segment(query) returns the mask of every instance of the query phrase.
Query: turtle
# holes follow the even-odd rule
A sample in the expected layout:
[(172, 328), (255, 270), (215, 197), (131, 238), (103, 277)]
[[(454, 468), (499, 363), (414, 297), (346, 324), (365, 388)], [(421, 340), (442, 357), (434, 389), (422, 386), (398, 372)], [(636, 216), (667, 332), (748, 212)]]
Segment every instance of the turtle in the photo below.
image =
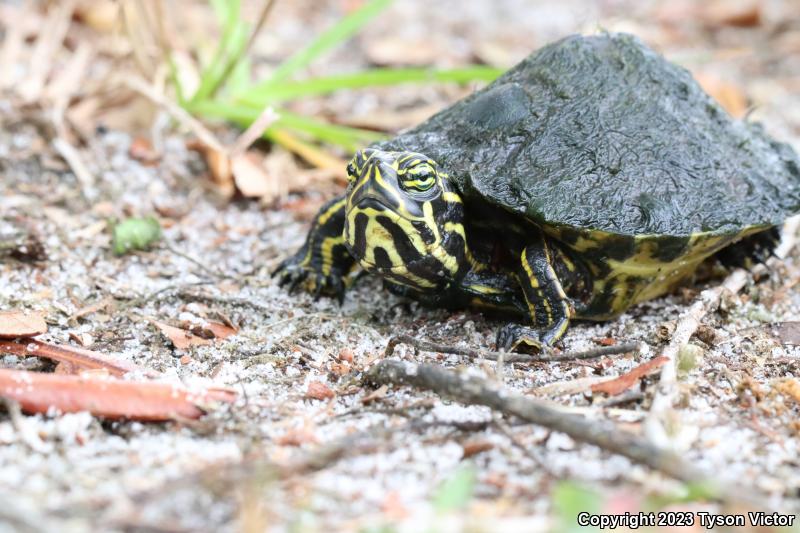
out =
[(429, 305), (449, 308), (476, 307), (513, 317), (496, 333), (498, 350), (542, 350), (560, 340), (572, 320), (610, 321), (635, 304), (667, 294), (690, 281), (700, 265), (717, 259), (729, 267), (765, 260), (779, 241), (782, 222), (800, 210), (800, 161), (790, 146), (773, 140), (758, 123), (731, 118), (698, 84), (687, 70), (668, 61), (633, 35), (604, 33), (588, 36), (570, 36), (539, 49), (491, 83), (413, 128), (359, 150), (347, 166), (348, 186), (345, 194), (326, 203), (316, 216), (303, 246), (275, 269), (281, 284), (301, 285), (314, 294), (342, 298), (359, 269), (382, 277), (388, 290)]

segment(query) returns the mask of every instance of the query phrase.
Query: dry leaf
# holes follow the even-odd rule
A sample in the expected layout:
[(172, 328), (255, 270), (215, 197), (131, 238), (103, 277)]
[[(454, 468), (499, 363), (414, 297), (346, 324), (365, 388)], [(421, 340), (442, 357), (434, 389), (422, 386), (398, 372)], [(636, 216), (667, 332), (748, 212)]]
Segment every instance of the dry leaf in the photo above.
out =
[(473, 440), (463, 444), (463, 452), (462, 459), (465, 459), (486, 451), (490, 450), (494, 448), (494, 444), (486, 440)]
[(354, 358), (354, 354), (352, 350), (350, 348), (344, 347), (339, 353), (339, 354), (338, 358), (343, 361), (345, 361), (349, 363), (352, 363)]
[(237, 333), (239, 329), (229, 324), (225, 324), (217, 322), (209, 321), (205, 326), (213, 333), (214, 337), (220, 339), (224, 339)]
[(237, 396), (231, 391), (220, 389), (211, 389), (194, 392), (169, 383), (126, 381), (109, 378), (50, 374), (0, 369), (0, 396), (17, 401), (25, 413), (45, 413), (54, 408), (63, 413), (88, 411), (94, 415), (109, 419), (127, 419), (145, 421), (164, 421), (176, 418), (198, 418), (220, 402), (233, 402)]
[(382, 399), (387, 396), (388, 389), (388, 385), (383, 385), (365, 396), (361, 400), (362, 404), (366, 405), (372, 402)]
[(325, 384), (319, 381), (310, 381), (305, 396), (307, 398), (319, 400), (327, 400), (335, 397), (335, 393)]
[(160, 160), (160, 156), (154, 149), (151, 143), (148, 139), (141, 137), (135, 137), (132, 141), (129, 148), (129, 156), (133, 159), (139, 161), (146, 166), (151, 166), (155, 164)]
[(629, 389), (639, 382), (642, 378), (651, 373), (669, 361), (669, 357), (659, 356), (644, 363), (636, 367), (628, 373), (622, 375), (615, 379), (595, 384), (591, 386), (592, 392), (606, 393), (610, 395), (617, 395)]
[(67, 319), (70, 324), (77, 324), (78, 319), (79, 319), (105, 309), (105, 308), (114, 303), (114, 299), (112, 297), (108, 296), (90, 305), (83, 307), (75, 312)]
[(211, 341), (196, 335), (184, 329), (179, 328), (157, 321), (152, 321), (155, 326), (168, 338), (177, 349), (184, 350), (189, 348), (192, 346), (207, 345), (211, 344)]
[(120, 7), (118, 3), (112, 0), (83, 0), (77, 7), (75, 11), (75, 17), (84, 22), (88, 26), (103, 33), (110, 33), (120, 28)]
[(157, 376), (158, 374), (128, 362), (114, 360), (101, 353), (69, 346), (61, 346), (53, 345), (32, 339), (28, 339), (22, 342), (6, 341), (0, 341), (0, 352), (11, 353), (23, 357), (36, 356), (71, 365), (75, 370), (92, 370), (103, 369), (115, 376), (122, 376), (130, 372), (140, 372), (150, 376)]
[(294, 428), (289, 430), (280, 437), (276, 439), (276, 444), (283, 446), (301, 446), (304, 444), (313, 444), (318, 442), (316, 435), (309, 428)]
[(74, 341), (82, 347), (86, 347), (91, 346), (94, 342), (93, 338), (90, 334), (86, 333), (82, 333), (70, 332), (69, 335), (70, 340)]
[(262, 198), (269, 203), (287, 192), (281, 185), (285, 181), (270, 179), (254, 152), (247, 152), (240, 155), (235, 156), (230, 159), (230, 167), (236, 187), (245, 198)]
[(732, 116), (736, 118), (742, 118), (748, 110), (747, 99), (743, 92), (737, 86), (708, 74), (702, 73), (698, 73), (695, 77), (698, 82), (705, 91), (710, 95)]
[(616, 339), (607, 337), (605, 338), (597, 338), (593, 339), (594, 342), (599, 345), (604, 346), (611, 346), (616, 345), (617, 341)]
[(701, 17), (706, 24), (712, 26), (722, 26), (751, 27), (759, 25), (762, 21), (760, 3), (756, 0), (715, 0), (705, 4), (701, 13)]
[(789, 398), (793, 399), (796, 403), (800, 404), (800, 381), (793, 378), (785, 378), (773, 384), (773, 388), (779, 393)]
[(21, 337), (29, 337), (41, 334), (47, 332), (47, 326), (42, 313), (36, 312), (12, 310), (13, 311), (0, 311), (0, 338), (11, 339)]

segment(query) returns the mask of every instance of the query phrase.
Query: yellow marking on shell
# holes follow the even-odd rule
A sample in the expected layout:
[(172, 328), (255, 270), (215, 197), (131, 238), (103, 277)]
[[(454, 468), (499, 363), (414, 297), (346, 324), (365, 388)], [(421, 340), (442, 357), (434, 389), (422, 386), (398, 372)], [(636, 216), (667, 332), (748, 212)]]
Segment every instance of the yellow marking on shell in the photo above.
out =
[[(731, 236), (715, 235), (709, 232), (692, 234), (686, 243), (686, 252), (669, 262), (658, 258), (659, 244), (659, 235), (635, 235), (634, 254), (622, 260), (607, 259), (602, 262), (608, 267), (609, 273), (606, 278), (600, 276), (602, 269), (596, 261), (588, 260), (587, 264), (594, 277), (592, 292), (596, 297), (604, 294), (611, 287), (613, 296), (606, 308), (606, 312), (579, 316), (584, 319), (605, 320), (617, 317), (632, 305), (656, 298), (674, 290), (693, 274), (699, 265), (719, 250), (732, 243)], [(607, 234), (598, 231), (594, 235), (595, 249), (602, 250)], [(737, 240), (751, 234), (763, 231), (764, 227), (752, 227), (736, 235)]]

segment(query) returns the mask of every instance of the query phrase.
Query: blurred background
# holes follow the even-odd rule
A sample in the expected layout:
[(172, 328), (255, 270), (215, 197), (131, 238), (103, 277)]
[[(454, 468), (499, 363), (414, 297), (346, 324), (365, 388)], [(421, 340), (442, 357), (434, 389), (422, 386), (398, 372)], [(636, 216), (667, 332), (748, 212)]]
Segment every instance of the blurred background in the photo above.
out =
[[(390, 336), (400, 332), (476, 346), (492, 346), (496, 324), (473, 312), (428, 311), (381, 292), (379, 282), (367, 279), (349, 294), (344, 306), (284, 292), (269, 278), (272, 268), (303, 242), (310, 220), (323, 202), (343, 190), (345, 165), (354, 150), (417, 123), (490, 81), (536, 49), (571, 33), (630, 32), (689, 71), (733, 117), (761, 121), (774, 137), (800, 148), (800, 0), (557, 0), (196, 0), (65, 0), (0, 2), (0, 308), (35, 310), (47, 318), (49, 342), (108, 353), (164, 374), (162, 379), (233, 388), (245, 400), (198, 421), (151, 424), (101, 421), (85, 413), (19, 418), (0, 413), (0, 532), (6, 519), (14, 530), (281, 531), (574, 530), (574, 515), (581, 510), (636, 511), (680, 502), (706, 509), (702, 496), (621, 459), (532, 426), (496, 426), (489, 414), (407, 391), (367, 390), (351, 379), (380, 357)], [(797, 406), (763, 407), (776, 396), (762, 392), (792, 367), (765, 366), (753, 344), (730, 342), (715, 355), (741, 377), (737, 385), (704, 366), (694, 372), (696, 403), (684, 410), (701, 421), (687, 447), (702, 466), (752, 481), (777, 500), (797, 501)], [(525, 393), (554, 384), (552, 400), (578, 412), (596, 413), (591, 395), (572, 380), (628, 371), (636, 362), (625, 359), (604, 366), (558, 365), (507, 373), (504, 385)], [(576, 325), (567, 337), (567, 350), (620, 338), (663, 343), (663, 325), (678, 317), (692, 295), (687, 293), (642, 305), (645, 315), (598, 325)], [(750, 307), (733, 317), (748, 326), (797, 316), (787, 281), (768, 310)], [(613, 412), (621, 426), (640, 432), (650, 389)], [(228, 338), (189, 336), (198, 321), (210, 319), (229, 325)], [(4, 355), (0, 367), (18, 370), (53, 371), (39, 359)], [(406, 354), (492, 374), (491, 368), (440, 356)], [(278, 469), (258, 470), (246, 459), (259, 453)], [(341, 450), (342, 437), (356, 434), (365, 438)], [(764, 340), (764, 352), (785, 348)], [(325, 453), (338, 442), (340, 455)]]

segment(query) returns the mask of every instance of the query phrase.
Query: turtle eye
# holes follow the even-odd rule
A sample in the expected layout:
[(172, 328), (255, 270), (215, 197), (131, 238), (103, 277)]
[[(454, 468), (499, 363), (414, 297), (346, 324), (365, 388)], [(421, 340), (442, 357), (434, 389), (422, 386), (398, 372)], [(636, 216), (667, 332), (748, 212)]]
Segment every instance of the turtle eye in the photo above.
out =
[(436, 181), (436, 175), (434, 169), (427, 165), (421, 165), (407, 171), (401, 183), (404, 189), (409, 190), (413, 190), (423, 192), (432, 188)]

